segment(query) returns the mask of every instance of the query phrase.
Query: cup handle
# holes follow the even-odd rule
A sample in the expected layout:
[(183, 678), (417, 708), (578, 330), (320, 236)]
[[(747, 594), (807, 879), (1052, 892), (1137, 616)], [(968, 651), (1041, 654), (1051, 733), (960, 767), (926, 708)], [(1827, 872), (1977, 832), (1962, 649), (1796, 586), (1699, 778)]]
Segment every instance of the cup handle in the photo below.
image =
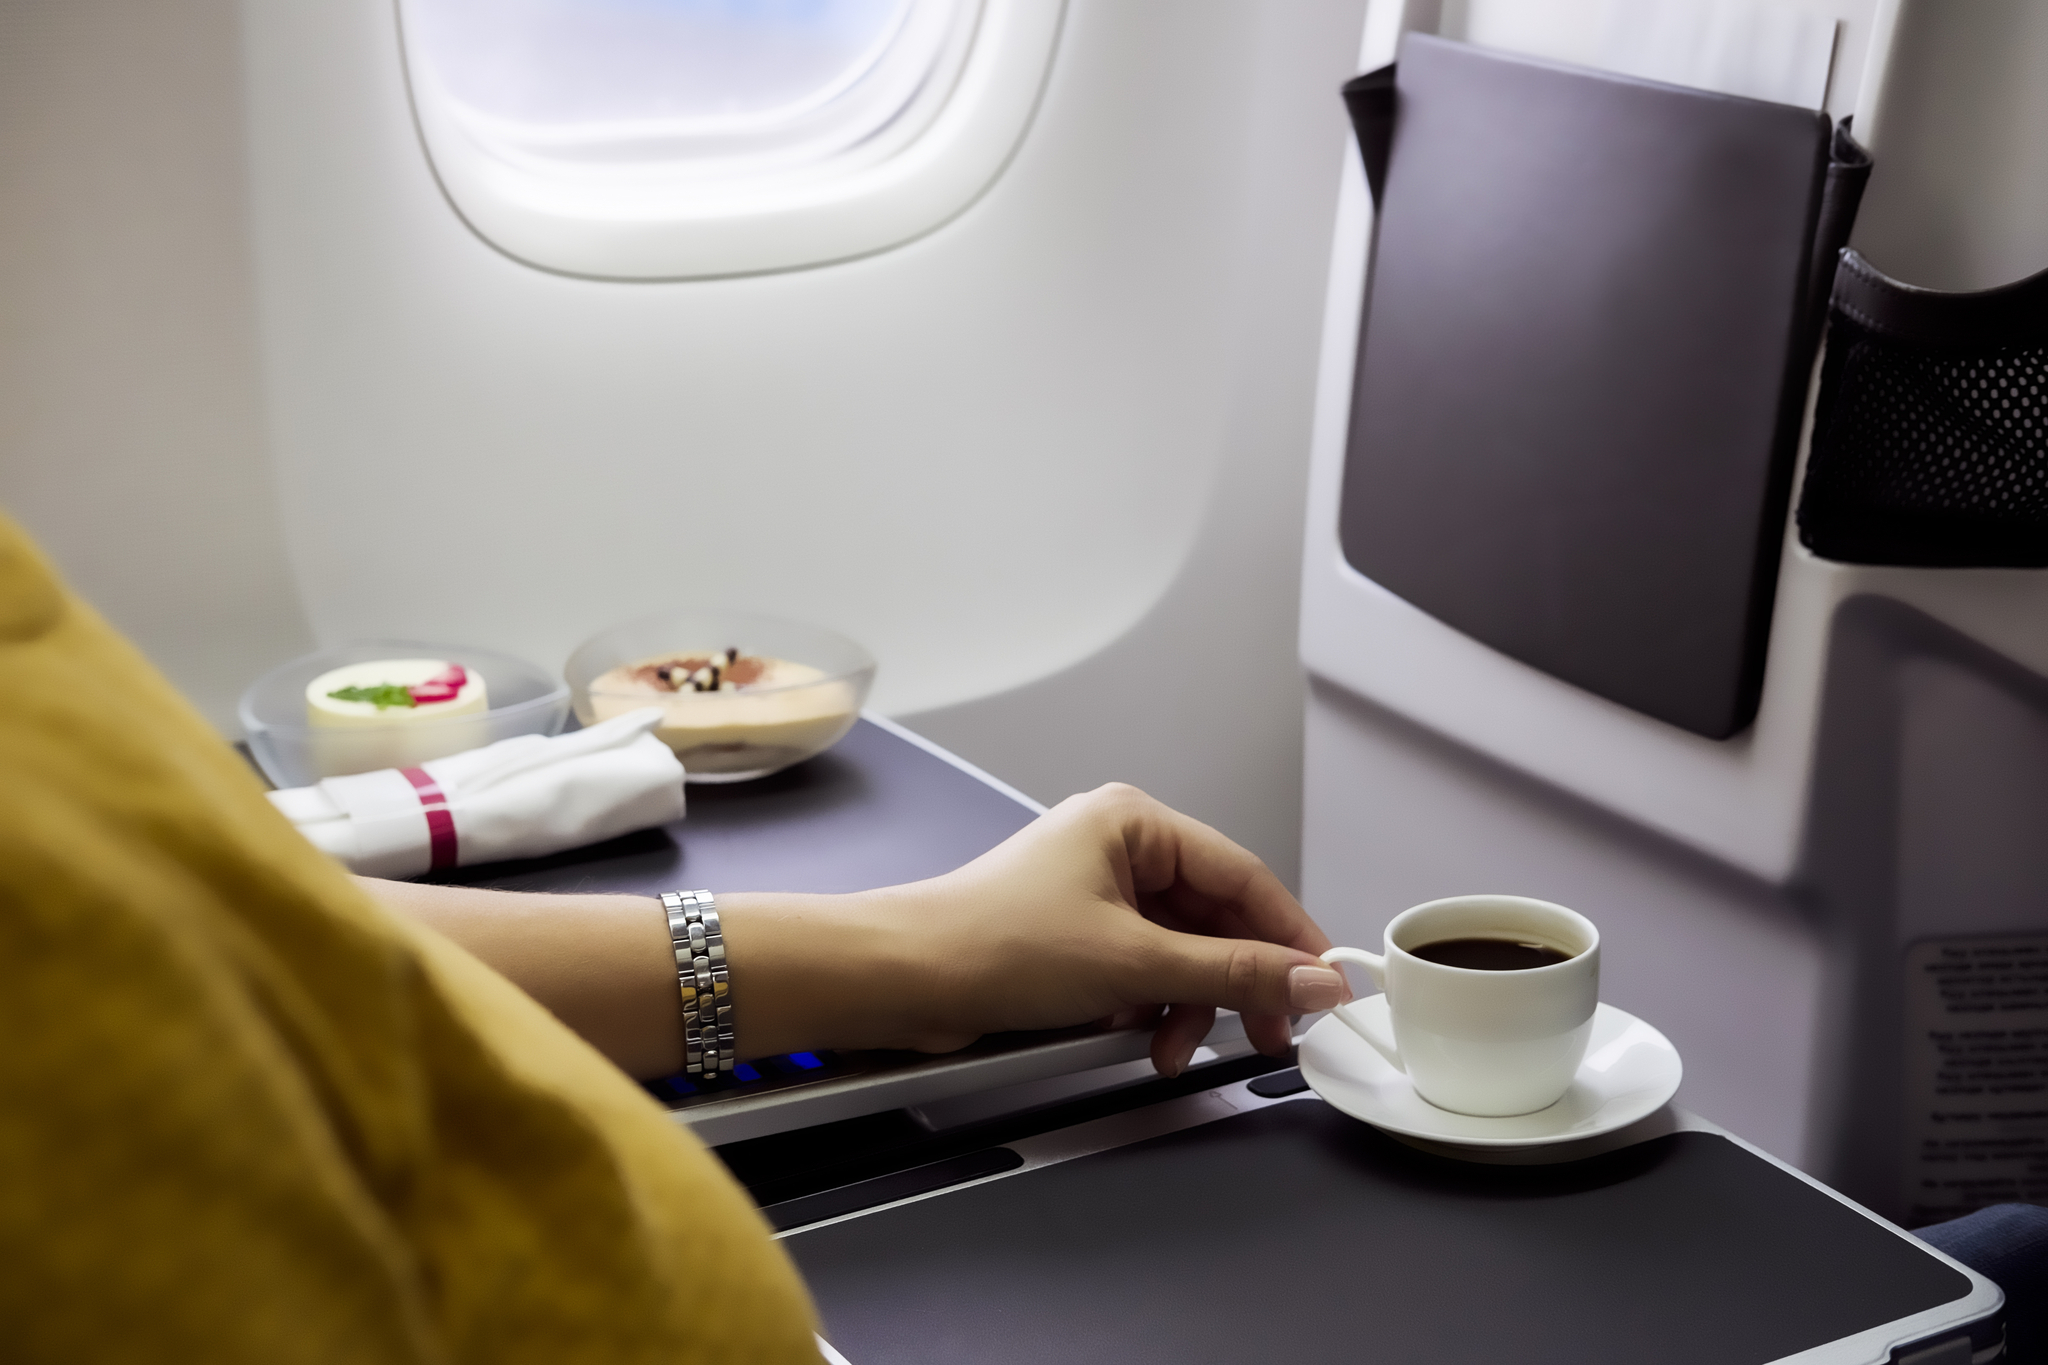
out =
[[(1330, 1012), (1375, 1049), (1392, 1065), (1405, 1073), (1405, 1066), (1392, 1036), (1356, 1012), (1357, 1001), (1334, 1006)], [(1354, 948), (1336, 947), (1322, 954), (1320, 960), (1327, 964), (1348, 963), (1365, 967), (1380, 990), (1385, 991), (1385, 960), (1383, 956)]]

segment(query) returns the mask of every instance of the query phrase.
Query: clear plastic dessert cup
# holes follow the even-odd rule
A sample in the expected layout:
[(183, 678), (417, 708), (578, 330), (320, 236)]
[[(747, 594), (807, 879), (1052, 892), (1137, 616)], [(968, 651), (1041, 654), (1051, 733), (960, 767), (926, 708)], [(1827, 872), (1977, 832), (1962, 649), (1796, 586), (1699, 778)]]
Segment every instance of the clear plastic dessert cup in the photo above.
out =
[[(569, 688), (535, 665), (497, 651), (416, 642), (371, 641), (328, 649), (293, 660), (259, 677), (242, 695), (238, 712), (251, 753), (264, 773), (278, 787), (304, 786), (331, 777), (390, 767), (407, 767), (523, 734), (554, 735), (567, 723)], [(484, 679), (489, 709), (478, 713), (337, 728), (311, 724), (307, 712), (306, 687), (323, 674), (346, 665), (386, 660), (430, 659), (451, 661)]]
[[(856, 722), (877, 668), (874, 658), (856, 642), (829, 630), (780, 618), (737, 612), (702, 611), (660, 614), (618, 625), (588, 640), (569, 657), (565, 670), (578, 719), (586, 726), (650, 704), (664, 708), (665, 718), (654, 732), (676, 752), (692, 783), (730, 783), (762, 777), (816, 755), (838, 741)], [(771, 670), (761, 683), (727, 683), (712, 690), (665, 690), (668, 683), (626, 676), (672, 660), (728, 657), (728, 650), (744, 661), (766, 660)]]

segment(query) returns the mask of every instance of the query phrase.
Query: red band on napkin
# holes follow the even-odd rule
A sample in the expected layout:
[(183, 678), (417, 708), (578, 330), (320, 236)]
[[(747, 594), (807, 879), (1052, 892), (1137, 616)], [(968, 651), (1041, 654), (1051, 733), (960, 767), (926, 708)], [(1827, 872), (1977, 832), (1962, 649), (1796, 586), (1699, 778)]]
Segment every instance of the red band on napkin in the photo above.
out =
[(403, 776), (415, 787), (427, 821), (430, 841), (430, 870), (437, 870), (457, 866), (458, 844), (455, 826), (446, 796), (434, 778), (421, 767), (400, 769)]

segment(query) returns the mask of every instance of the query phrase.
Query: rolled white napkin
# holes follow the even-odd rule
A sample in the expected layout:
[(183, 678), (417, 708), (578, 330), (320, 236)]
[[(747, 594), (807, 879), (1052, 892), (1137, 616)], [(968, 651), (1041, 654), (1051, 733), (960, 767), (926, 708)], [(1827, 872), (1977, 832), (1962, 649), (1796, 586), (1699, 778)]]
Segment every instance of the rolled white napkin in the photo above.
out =
[(271, 792), (270, 799), (314, 844), (362, 875), (402, 878), (445, 867), (550, 854), (682, 818), (685, 812), (684, 769), (669, 747), (651, 733), (665, 712), (649, 706), (579, 731), (555, 737), (521, 736), (403, 769), (392, 768), (324, 780), (313, 786)]

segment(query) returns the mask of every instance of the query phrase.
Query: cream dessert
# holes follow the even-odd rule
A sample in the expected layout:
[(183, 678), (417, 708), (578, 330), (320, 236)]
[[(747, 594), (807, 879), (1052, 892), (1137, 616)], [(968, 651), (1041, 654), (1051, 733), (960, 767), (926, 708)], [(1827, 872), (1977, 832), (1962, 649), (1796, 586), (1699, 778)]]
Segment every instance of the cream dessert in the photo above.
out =
[[(323, 673), (306, 685), (305, 697), (314, 763), (325, 777), (389, 767), (409, 767), (489, 742), (485, 717), (489, 706), (486, 684), (480, 673), (448, 660), (398, 659), (352, 664)], [(464, 717), (475, 719), (451, 724), (436, 723)]]
[(593, 679), (588, 691), (591, 724), (652, 704), (663, 708), (665, 715), (655, 732), (676, 754), (693, 780), (738, 780), (776, 770), (834, 743), (857, 719), (858, 700), (853, 686), (802, 663), (729, 649), (672, 652), (614, 668)]

